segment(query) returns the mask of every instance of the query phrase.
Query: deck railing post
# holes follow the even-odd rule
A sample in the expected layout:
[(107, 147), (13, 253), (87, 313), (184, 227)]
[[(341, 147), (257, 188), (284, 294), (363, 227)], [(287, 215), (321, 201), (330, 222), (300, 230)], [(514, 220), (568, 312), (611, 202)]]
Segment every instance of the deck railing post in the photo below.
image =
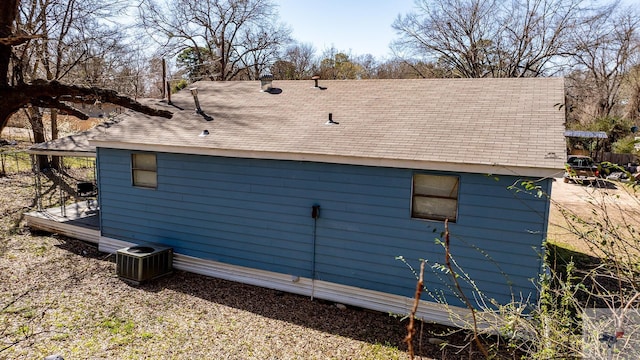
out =
[(30, 154), (29, 157), (31, 165), (32, 170), (35, 175), (34, 179), (35, 183), (35, 191), (37, 211), (42, 211), (41, 188), (40, 170), (38, 161), (38, 157), (33, 154)]

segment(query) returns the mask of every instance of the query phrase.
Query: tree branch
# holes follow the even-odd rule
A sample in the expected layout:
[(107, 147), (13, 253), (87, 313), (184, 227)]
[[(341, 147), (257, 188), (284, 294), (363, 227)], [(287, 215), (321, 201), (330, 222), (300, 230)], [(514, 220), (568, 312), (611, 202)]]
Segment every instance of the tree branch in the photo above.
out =
[(473, 334), (474, 340), (479, 350), (481, 351), (485, 358), (489, 358), (489, 354), (479, 337), (478, 323), (476, 315), (476, 310), (462, 289), (457, 278), (458, 274), (453, 267), (451, 263), (450, 242), (450, 235), (448, 225), (448, 220), (445, 220), (445, 259), (446, 266), (451, 276), (456, 289), (466, 306), (471, 312), (473, 323)]
[(82, 120), (86, 120), (90, 117), (87, 114), (73, 107), (59, 101), (59, 100), (52, 98), (41, 98), (30, 102), (34, 106), (45, 108), (54, 108), (60, 110), (60, 113), (74, 116)]
[(11, 87), (0, 87), (0, 130), (4, 128), (10, 115), (28, 104), (52, 108), (57, 108), (75, 115), (81, 118), (86, 118), (85, 114), (74, 108), (61, 102), (84, 103), (93, 100), (119, 105), (132, 110), (149, 115), (170, 118), (174, 115), (169, 111), (150, 107), (142, 104), (126, 96), (121, 95), (114, 91), (94, 87), (90, 88), (64, 84), (54, 81), (37, 80), (29, 84), (22, 84)]
[(10, 46), (14, 46), (22, 44), (30, 40), (43, 37), (40, 35), (24, 35), (20, 36), (11, 36), (3, 38), (0, 38), (0, 43), (1, 45)]

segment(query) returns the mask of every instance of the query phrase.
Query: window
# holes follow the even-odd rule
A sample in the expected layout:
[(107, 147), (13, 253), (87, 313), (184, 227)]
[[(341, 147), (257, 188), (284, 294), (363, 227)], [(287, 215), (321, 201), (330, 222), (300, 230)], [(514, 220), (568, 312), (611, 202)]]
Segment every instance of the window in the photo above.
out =
[(413, 179), (412, 210), (412, 217), (433, 220), (443, 220), (447, 219), (452, 222), (455, 222), (457, 218), (457, 210), (459, 179), (457, 176), (445, 176), (421, 174), (414, 174)]
[(132, 182), (134, 186), (150, 188), (157, 188), (157, 174), (156, 155), (149, 153), (134, 153), (132, 156)]

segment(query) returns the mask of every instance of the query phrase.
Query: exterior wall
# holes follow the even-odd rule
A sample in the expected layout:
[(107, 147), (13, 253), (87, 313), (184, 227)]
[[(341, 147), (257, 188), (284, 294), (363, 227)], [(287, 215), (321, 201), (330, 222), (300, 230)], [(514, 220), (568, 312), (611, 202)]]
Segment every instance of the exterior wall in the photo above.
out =
[[(434, 241), (443, 231), (443, 223), (410, 218), (412, 170), (303, 162), (247, 159), (157, 153), (158, 189), (135, 188), (131, 184), (130, 151), (100, 148), (98, 152), (102, 236), (134, 243), (152, 242), (172, 246), (176, 253), (241, 266), (411, 297), (415, 290), (415, 279), (410, 269), (395, 257), (402, 256), (417, 269), (419, 259), (428, 259), (430, 264), (444, 261), (444, 249)], [(536, 291), (531, 279), (536, 277), (540, 268), (539, 252), (546, 229), (549, 207), (547, 200), (506, 189), (518, 179), (505, 176), (498, 177), (461, 173), (458, 222), (450, 225), (452, 252), (456, 260), (487, 295), (503, 303), (511, 300), (511, 294), (526, 296)], [(427, 289), (436, 292), (443, 288), (447, 301), (454, 306), (462, 304), (446, 289), (446, 276), (437, 270), (425, 275)], [(315, 226), (311, 211), (313, 205), (320, 205), (320, 215)], [(540, 184), (548, 193), (552, 184), (546, 179)]]

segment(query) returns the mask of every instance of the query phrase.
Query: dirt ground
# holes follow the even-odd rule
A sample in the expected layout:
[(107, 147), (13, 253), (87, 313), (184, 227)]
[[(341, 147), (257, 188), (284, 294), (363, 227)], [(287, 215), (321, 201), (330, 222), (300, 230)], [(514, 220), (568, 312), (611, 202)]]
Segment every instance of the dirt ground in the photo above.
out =
[(597, 227), (601, 225), (613, 228), (640, 228), (640, 189), (627, 183), (612, 181), (600, 181), (596, 183), (564, 183), (562, 178), (556, 178), (552, 187), (550, 216), (548, 232), (548, 240), (556, 244), (564, 245), (573, 250), (596, 256), (601, 255), (586, 242), (576, 235), (576, 228), (572, 227), (577, 222), (591, 226)]

